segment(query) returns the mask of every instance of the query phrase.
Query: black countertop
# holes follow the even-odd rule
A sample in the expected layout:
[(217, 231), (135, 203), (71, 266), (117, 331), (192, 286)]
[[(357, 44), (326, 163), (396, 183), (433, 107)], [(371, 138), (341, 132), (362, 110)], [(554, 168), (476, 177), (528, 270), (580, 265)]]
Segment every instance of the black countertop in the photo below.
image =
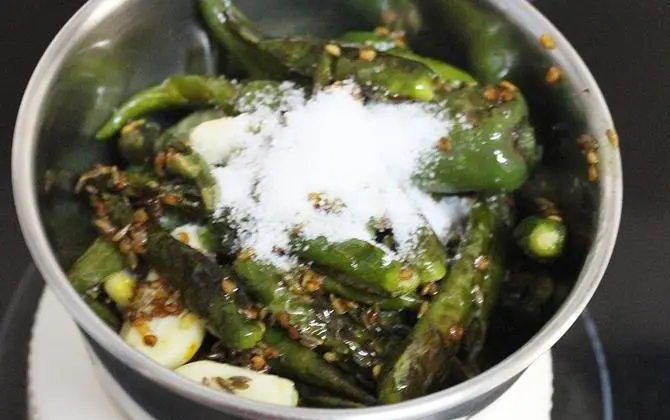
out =
[[(670, 237), (670, 213), (666, 213), (670, 196), (670, 178), (665, 171), (670, 167), (666, 162), (670, 153), (667, 122), (670, 92), (670, 2), (666, 0), (612, 0), (608, 1), (584, 0), (539, 0), (535, 3), (563, 32), (581, 54), (598, 81), (609, 103), (621, 140), (624, 168), (625, 193), (623, 218), (616, 249), (602, 284), (589, 308), (599, 328), (611, 373), (615, 416), (619, 419), (670, 419), (670, 325), (667, 307), (670, 296), (670, 259), (666, 257), (667, 242)], [(84, 1), (80, 0), (0, 1), (0, 44), (2, 51), (0, 74), (0, 254), (0, 313), (4, 313), (13, 295), (19, 291), (23, 273), (30, 260), (17, 225), (11, 195), (10, 156), (13, 126), (21, 96), (36, 63), (54, 35)], [(0, 418), (22, 418), (23, 408), (24, 367), (18, 363), (3, 371), (0, 380)], [(4, 344), (4, 349), (25, 346), (25, 334), (7, 338), (3, 327), (0, 331), (0, 339), (15, 340)]]

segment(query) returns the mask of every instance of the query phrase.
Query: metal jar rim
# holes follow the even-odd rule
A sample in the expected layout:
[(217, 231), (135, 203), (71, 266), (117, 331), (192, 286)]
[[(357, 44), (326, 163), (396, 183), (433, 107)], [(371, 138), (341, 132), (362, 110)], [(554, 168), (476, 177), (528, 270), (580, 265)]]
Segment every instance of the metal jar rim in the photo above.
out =
[(90, 0), (70, 20), (53, 40), (34, 71), (23, 98), (15, 127), (12, 157), (12, 176), (15, 203), (22, 231), (35, 263), (49, 286), (81, 328), (108, 351), (131, 368), (174, 392), (215, 409), (224, 409), (232, 415), (297, 419), (330, 418), (383, 418), (387, 420), (425, 416), (466, 403), (508, 381), (521, 372), (542, 354), (550, 349), (578, 318), (597, 288), (612, 254), (620, 222), (623, 190), (619, 149), (607, 141), (606, 130), (614, 128), (609, 111), (599, 87), (587, 67), (574, 49), (562, 35), (547, 19), (525, 0), (489, 0), (492, 4), (517, 25), (533, 36), (548, 32), (562, 47), (551, 54), (575, 86), (575, 91), (587, 89), (591, 92), (582, 98), (590, 128), (603, 146), (600, 151), (604, 166), (600, 182), (600, 205), (596, 236), (578, 280), (570, 295), (549, 322), (526, 344), (504, 360), (476, 377), (454, 387), (423, 397), (397, 404), (370, 408), (337, 410), (305, 408), (289, 408), (251, 401), (198, 386), (192, 382), (153, 362), (126, 344), (93, 313), (70, 285), (51, 248), (38, 210), (36, 187), (35, 160), (38, 129), (45, 97), (64, 61), (79, 39), (116, 9), (124, 6), (124, 0)]

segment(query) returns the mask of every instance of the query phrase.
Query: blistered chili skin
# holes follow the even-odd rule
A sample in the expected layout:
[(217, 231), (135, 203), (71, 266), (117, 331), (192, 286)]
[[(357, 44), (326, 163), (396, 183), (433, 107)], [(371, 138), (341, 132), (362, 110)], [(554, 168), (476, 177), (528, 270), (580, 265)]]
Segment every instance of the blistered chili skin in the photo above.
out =
[(307, 239), (297, 236), (292, 239), (292, 246), (300, 256), (307, 260), (352, 276), (359, 279), (364, 287), (370, 290), (395, 295), (400, 295), (408, 293), (416, 289), (420, 279), (415, 270), (404, 265), (400, 260), (388, 259), (388, 254), (380, 247), (358, 239), (353, 239), (335, 244), (324, 237), (312, 239)]
[(316, 353), (293, 340), (284, 332), (279, 329), (271, 328), (267, 332), (263, 342), (277, 349), (279, 356), (269, 361), (272, 370), (283, 376), (295, 378), (312, 385), (320, 387), (337, 395), (342, 395), (355, 401), (367, 404), (375, 404), (375, 399), (356, 384), (354, 380), (335, 366), (329, 363)]
[[(266, 311), (274, 316), (279, 326), (298, 336), (301, 342), (309, 348), (321, 346), (346, 359), (350, 358), (360, 366), (369, 367), (376, 362), (386, 343), (385, 337), (376, 337), (362, 325), (358, 324), (330, 305), (315, 303), (314, 298), (304, 289), (314, 283), (321, 283), (324, 276), (307, 269), (290, 273), (286, 273), (271, 265), (251, 257), (238, 257), (233, 265), (235, 271), (243, 280), (248, 291), (262, 303)], [(294, 280), (295, 286), (289, 287), (290, 280)]]
[[(490, 310), (485, 302), (473, 299), (473, 290), (486, 288), (488, 300), (495, 301), (504, 270), (504, 258), (499, 258), (499, 252), (504, 236), (500, 234), (500, 228), (505, 225), (496, 203), (487, 200), (479, 199), (473, 206), (467, 231), (467, 237), (459, 250), (460, 257), (456, 260), (448, 278), (443, 281), (442, 288), (413, 329), (402, 350), (385, 363), (379, 383), (379, 401), (386, 404), (396, 403), (426, 395), (431, 387), (437, 385), (443, 374), (448, 371), (453, 358), (461, 345), (465, 330), (474, 318), (482, 318), (481, 308), (486, 307), (486, 317), (490, 316)], [(492, 262), (502, 267), (492, 268)], [(480, 320), (485, 323), (489, 320)]]
[(222, 77), (218, 78), (195, 75), (172, 76), (165, 80), (162, 84), (150, 87), (137, 93), (120, 106), (108, 122), (97, 132), (96, 137), (100, 140), (107, 140), (113, 137), (130, 121), (152, 112), (160, 110), (198, 106), (218, 106), (230, 111), (237, 96), (237, 88), (234, 83)]
[(175, 288), (180, 292), (182, 301), (187, 308), (208, 321), (211, 327), (230, 348), (237, 350), (245, 350), (253, 347), (262, 339), (265, 328), (260, 322), (247, 319), (242, 313), (242, 309), (237, 303), (234, 294), (225, 294), (221, 283), (232, 275), (223, 269), (212, 259), (175, 239), (158, 226), (151, 224), (148, 229), (145, 259), (152, 267)]
[(109, 240), (101, 237), (96, 240), (86, 252), (75, 263), (68, 273), (68, 277), (70, 282), (78, 293), (83, 295), (102, 284), (105, 278), (126, 268), (123, 256)]
[[(510, 90), (488, 87), (472, 87), (444, 93), (436, 110), (455, 122), (448, 135), (450, 147), (446, 148), (437, 145), (433, 153), (425, 157), (423, 165), (414, 175), (414, 180), (423, 190), (435, 193), (448, 193), (474, 191), (509, 192), (517, 190), (526, 180), (536, 155), (534, 136), (528, 121), (528, 112), (525, 100), (518, 92), (505, 93)], [(521, 137), (524, 144), (518, 143)]]

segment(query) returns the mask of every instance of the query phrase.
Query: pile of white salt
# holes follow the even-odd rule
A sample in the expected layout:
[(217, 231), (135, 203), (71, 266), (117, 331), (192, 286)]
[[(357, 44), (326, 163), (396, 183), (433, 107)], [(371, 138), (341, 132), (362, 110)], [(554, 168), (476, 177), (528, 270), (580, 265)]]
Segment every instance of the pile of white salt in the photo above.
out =
[(212, 165), (221, 164), (212, 171), (220, 187), (219, 215), (225, 214), (231, 224), (238, 232), (241, 247), (252, 249), (257, 257), (287, 268), (293, 263), (290, 258), (278, 254), (276, 249), (289, 249), (290, 231), (297, 227), (305, 238), (324, 236), (334, 242), (355, 238), (371, 242), (375, 240), (368, 228), (370, 220), (384, 220), (392, 229), (397, 246), (395, 258), (409, 258), (420, 227), (429, 225), (444, 242), (452, 226), (465, 213), (466, 203), (457, 197), (436, 200), (413, 185), (410, 179), (421, 163), (432, 156), (440, 140), (449, 136), (451, 120), (419, 103), (394, 104), (384, 103), (365, 103), (358, 98), (355, 84), (345, 84), (317, 94), (307, 101), (298, 89), (289, 94), (281, 109), (273, 111), (263, 108), (218, 122), (206, 123), (216, 137), (216, 147), (204, 147), (202, 141), (192, 144)]

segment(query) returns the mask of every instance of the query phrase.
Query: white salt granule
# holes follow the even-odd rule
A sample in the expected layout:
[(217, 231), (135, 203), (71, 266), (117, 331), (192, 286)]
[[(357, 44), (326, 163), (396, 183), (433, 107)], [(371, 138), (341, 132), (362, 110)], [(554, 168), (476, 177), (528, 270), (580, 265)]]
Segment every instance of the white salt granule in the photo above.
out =
[(249, 91), (247, 94), (237, 99), (236, 104), (237, 111), (242, 114), (247, 113), (261, 113), (265, 114), (279, 112), (285, 112), (305, 104), (305, 94), (304, 90), (298, 87), (292, 82), (286, 81), (277, 85), (260, 81), (255, 83), (265, 83), (265, 86)]
[[(437, 202), (413, 186), (410, 179), (421, 159), (433, 152), (440, 138), (448, 135), (452, 124), (444, 117), (426, 109), (425, 104), (365, 104), (354, 96), (354, 84), (345, 85), (319, 93), (307, 102), (301, 101), (302, 93), (291, 94), (289, 85), (285, 86), (284, 96), (292, 99), (280, 112), (261, 107), (237, 117), (259, 122), (254, 130), (239, 134), (239, 150), (228, 157), (226, 166), (212, 170), (220, 188), (219, 212), (226, 210), (231, 223), (239, 232), (240, 246), (253, 249), (257, 256), (284, 267), (290, 265), (291, 261), (278, 255), (276, 248), (288, 249), (289, 231), (300, 225), (302, 235), (308, 238), (323, 236), (334, 242), (355, 238), (373, 242), (368, 224), (371, 220), (385, 218), (392, 228), (398, 247), (398, 258), (408, 257), (416, 238), (416, 232), (428, 223), (441, 239), (445, 239), (452, 224), (460, 215), (459, 199), (448, 199)], [(228, 138), (238, 133), (221, 133), (221, 138)]]

